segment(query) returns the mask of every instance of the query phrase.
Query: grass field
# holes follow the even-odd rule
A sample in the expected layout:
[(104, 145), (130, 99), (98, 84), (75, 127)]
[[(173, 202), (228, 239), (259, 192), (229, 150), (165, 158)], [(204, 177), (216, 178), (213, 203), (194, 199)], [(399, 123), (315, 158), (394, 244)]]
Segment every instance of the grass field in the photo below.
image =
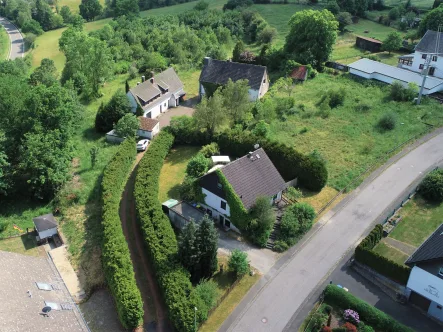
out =
[[(57, 2), (60, 9), (64, 6), (66, 5), (67, 6), (70, 8), (71, 12), (75, 13), (79, 13), (79, 5), (81, 4), (81, 0), (58, 0), (58, 2)], [(105, 5), (105, 0), (99, 0), (104, 9)]]
[[(443, 118), (437, 114), (431, 112), (437, 105), (433, 103), (429, 105), (415, 106), (409, 103), (401, 103), (390, 101), (388, 97), (389, 87), (380, 85), (367, 86), (352, 79), (347, 75), (339, 76), (319, 74), (316, 78), (294, 87), (292, 95), (296, 102), (297, 114), (288, 116), (286, 121), (272, 120), (270, 127), (270, 138), (293, 145), (299, 151), (309, 153), (316, 149), (327, 161), (327, 167), (329, 171), (329, 186), (338, 189), (342, 188), (353, 178), (387, 152), (402, 142), (426, 130), (427, 126), (417, 119), (426, 113), (432, 123), (439, 124), (443, 122)], [(327, 118), (322, 118), (318, 113), (317, 104), (326, 90), (342, 88), (346, 91), (344, 105), (331, 110)], [(387, 112), (394, 112), (397, 117), (397, 125), (394, 130), (387, 132), (382, 132), (377, 129), (376, 125), (379, 119)], [(370, 109), (365, 112), (359, 111), (354, 107), (358, 104), (365, 105)], [(299, 107), (303, 103), (305, 112)]]
[[(433, 0), (413, 0), (411, 1), (412, 5), (413, 5), (421, 9), (431, 9), (434, 2)], [(394, 6), (403, 5), (408, 1), (406, 0), (385, 0), (384, 3), (385, 5), (390, 6)]]
[(159, 199), (162, 203), (170, 198), (181, 199), (178, 190), (178, 186), (182, 183), (185, 176), (186, 167), (190, 159), (197, 154), (200, 148), (192, 146), (178, 146), (169, 153), (164, 163), (160, 174), (159, 183)]
[(379, 254), (392, 260), (401, 265), (403, 265), (409, 256), (401, 251), (398, 250), (382, 242), (381, 242), (372, 250), (375, 252)]
[(44, 250), (42, 247), (38, 247), (35, 239), (35, 235), (31, 234), (26, 234), (19, 237), (10, 238), (8, 239), (4, 239), (0, 240), (0, 251), (4, 251), (17, 253), (26, 255), (35, 256), (40, 256), (41, 251), (42, 249), (44, 254)]
[(416, 247), (420, 246), (443, 222), (442, 216), (443, 214), (443, 204), (439, 204), (429, 203), (419, 196), (416, 196), (406, 204), (400, 211), (402, 219), (389, 236), (397, 240), (407, 243)]
[(2, 25), (0, 25), (0, 62), (1, 60), (5, 60), (8, 58), (10, 46), (10, 41), (6, 31)]

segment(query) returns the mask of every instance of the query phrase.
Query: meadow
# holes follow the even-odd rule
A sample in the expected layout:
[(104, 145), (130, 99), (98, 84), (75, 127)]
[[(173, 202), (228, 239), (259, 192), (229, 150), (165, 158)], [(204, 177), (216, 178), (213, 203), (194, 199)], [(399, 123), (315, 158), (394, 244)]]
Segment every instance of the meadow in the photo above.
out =
[[(57, 4), (61, 9), (63, 6), (68, 6), (73, 13), (79, 13), (79, 6), (81, 2), (80, 0), (58, 0), (57, 3)], [(99, 0), (99, 1), (104, 8), (105, 5), (105, 0)]]
[[(392, 102), (389, 97), (389, 86), (352, 79), (348, 74), (340, 75), (319, 74), (316, 78), (295, 86), (292, 91), (291, 97), (295, 99), (295, 114), (286, 116), (285, 122), (277, 118), (270, 123), (270, 138), (292, 145), (298, 150), (305, 153), (310, 153), (315, 149), (326, 159), (329, 176), (328, 185), (336, 189), (342, 189), (347, 183), (379, 158), (401, 143), (429, 129), (420, 119), (424, 117), (428, 121), (436, 125), (442, 125), (443, 119), (441, 115), (431, 112), (438, 105), (432, 101), (417, 107), (411, 103)], [(343, 89), (346, 93), (343, 105), (333, 109), (325, 114), (319, 112), (318, 103), (327, 90)], [(390, 131), (380, 131), (377, 126), (379, 119), (385, 114), (390, 112), (394, 113), (397, 119), (395, 128)]]
[(5, 29), (0, 24), (0, 62), (1, 60), (5, 60), (8, 58), (10, 45), (10, 41)]

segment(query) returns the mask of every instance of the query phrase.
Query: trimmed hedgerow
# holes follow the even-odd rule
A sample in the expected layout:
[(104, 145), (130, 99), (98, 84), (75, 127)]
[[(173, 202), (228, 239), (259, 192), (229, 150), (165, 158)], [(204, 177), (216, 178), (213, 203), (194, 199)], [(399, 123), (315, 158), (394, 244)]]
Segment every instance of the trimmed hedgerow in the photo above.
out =
[[(135, 186), (135, 199), (138, 218), (143, 234), (146, 248), (151, 257), (159, 285), (163, 293), (165, 302), (168, 309), (170, 320), (178, 331), (192, 331), (194, 327), (194, 307), (198, 306), (199, 298), (193, 290), (189, 274), (178, 261), (178, 245), (173, 229), (167, 216), (162, 212), (161, 205), (158, 199), (159, 181), (160, 172), (165, 158), (174, 142), (174, 136), (163, 130), (152, 142), (149, 148), (139, 163)], [(198, 323), (205, 319), (205, 313), (199, 310), (197, 314)]]
[(389, 278), (402, 284), (406, 285), (410, 274), (411, 269), (405, 265), (401, 265), (377, 253), (372, 250), (382, 238), (383, 232), (383, 227), (379, 223), (362, 242), (357, 247), (355, 251), (355, 259), (359, 262), (369, 267), (379, 273)]
[(336, 306), (343, 310), (347, 309), (351, 309), (359, 313), (360, 319), (377, 330), (387, 332), (413, 332), (413, 330), (401, 324), (388, 315), (358, 298), (335, 285), (328, 285), (324, 292), (324, 298), (325, 302), (331, 305)]
[(133, 329), (143, 324), (143, 305), (140, 292), (136, 284), (132, 263), (128, 246), (121, 226), (121, 222), (119, 216), (119, 210), (121, 195), (134, 162), (136, 154), (136, 145), (134, 140), (127, 139), (121, 144), (117, 152), (105, 168), (101, 185), (102, 191), (102, 217), (103, 235), (102, 258), (105, 275), (110, 289), (116, 303), (118, 315), (122, 325), (126, 328)]

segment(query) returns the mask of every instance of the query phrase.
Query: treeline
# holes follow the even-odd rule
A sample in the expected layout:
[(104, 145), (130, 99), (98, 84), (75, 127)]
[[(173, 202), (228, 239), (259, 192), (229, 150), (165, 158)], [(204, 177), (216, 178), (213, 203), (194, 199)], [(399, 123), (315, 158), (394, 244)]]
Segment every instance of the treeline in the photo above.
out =
[(108, 285), (115, 300), (119, 319), (124, 327), (133, 329), (142, 325), (143, 319), (143, 305), (140, 292), (137, 286), (135, 278), (129, 250), (122, 228), (119, 216), (120, 200), (125, 184), (134, 162), (136, 154), (136, 147), (135, 140), (126, 139), (119, 147), (116, 153), (105, 168), (101, 185), (103, 239), (102, 248), (102, 256), (104, 271)]
[[(198, 302), (202, 301), (194, 290), (190, 280), (190, 274), (180, 263), (178, 255), (178, 246), (175, 234), (168, 218), (163, 212), (158, 196), (160, 172), (165, 158), (174, 142), (174, 136), (163, 130), (153, 141), (140, 162), (137, 173), (135, 188), (135, 200), (138, 219), (143, 233), (146, 248), (151, 257), (159, 285), (163, 293), (170, 320), (178, 331), (194, 331), (194, 307), (203, 308)], [(197, 310), (197, 323), (201, 322), (207, 317), (207, 313)]]
[(74, 92), (70, 89), (61, 86), (57, 80), (56, 69), (52, 60), (44, 59), (39, 67), (29, 77), (30, 65), (30, 59), (26, 58), (0, 62), (0, 134), (0, 195), (12, 197), (17, 195), (47, 200), (53, 197), (58, 189), (69, 179), (69, 171), (74, 149), (72, 138), (83, 113), (83, 109)]

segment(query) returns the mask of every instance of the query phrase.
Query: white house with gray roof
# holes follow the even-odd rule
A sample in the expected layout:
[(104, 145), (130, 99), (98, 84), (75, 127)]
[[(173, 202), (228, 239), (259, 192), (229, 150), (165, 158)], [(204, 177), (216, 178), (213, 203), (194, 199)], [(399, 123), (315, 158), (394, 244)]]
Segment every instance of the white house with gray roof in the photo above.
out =
[(248, 80), (249, 88), (248, 92), (250, 101), (255, 101), (263, 97), (269, 89), (269, 80), (267, 71), (267, 67), (263, 66), (227, 61), (223, 61), (212, 59), (209, 57), (204, 57), (204, 66), (201, 73), (199, 81), (199, 94), (201, 99), (207, 92), (205, 90), (205, 85), (212, 85), (215, 87), (226, 85), (230, 79), (234, 82), (244, 79)]
[(128, 91), (127, 96), (131, 104), (131, 109), (133, 113), (136, 113), (137, 107), (141, 107), (143, 111), (143, 116), (149, 118), (156, 118), (162, 113), (166, 112), (169, 108), (178, 106), (185, 94), (183, 84), (172, 67), (160, 73), (155, 75), (146, 81), (143, 75), (142, 81)]
[(443, 35), (429, 29), (416, 46), (414, 54), (400, 56), (397, 67), (392, 66), (368, 59), (361, 59), (349, 65), (349, 73), (369, 79), (375, 79), (386, 83), (391, 84), (395, 81), (399, 81), (406, 86), (410, 83), (414, 83), (421, 87), (423, 79), (422, 74), (426, 60), (430, 60), (428, 76), (425, 83), (423, 94), (426, 95), (438, 92), (443, 91)]

